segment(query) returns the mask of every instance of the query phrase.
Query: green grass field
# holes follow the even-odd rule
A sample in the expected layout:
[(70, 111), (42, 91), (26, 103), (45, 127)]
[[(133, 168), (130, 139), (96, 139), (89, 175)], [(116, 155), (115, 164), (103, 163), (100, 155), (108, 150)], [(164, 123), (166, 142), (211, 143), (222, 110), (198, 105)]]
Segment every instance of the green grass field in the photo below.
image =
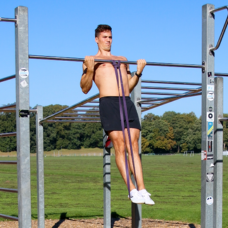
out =
[[(55, 157), (51, 157), (47, 156), (45, 158), (45, 213), (47, 219), (61, 218), (60, 216), (68, 218), (88, 218), (103, 217), (103, 174), (102, 170), (103, 164), (102, 157), (95, 156)], [(201, 173), (201, 164), (200, 155), (198, 154), (193, 157), (180, 155), (160, 156), (142, 156), (144, 176), (147, 190), (151, 193), (156, 205), (152, 206), (143, 205), (143, 217), (147, 218), (182, 221), (192, 223), (200, 224), (200, 199), (201, 183), (200, 179)], [(111, 165), (111, 191), (112, 202), (111, 210), (113, 215), (121, 217), (131, 217), (131, 204), (127, 197), (128, 192), (118, 171), (115, 162), (115, 157), (112, 156)], [(10, 165), (0, 165), (0, 179), (1, 187), (6, 188), (17, 188), (16, 166)], [(0, 213), (17, 216), (17, 194), (0, 192)], [(228, 227), (228, 187), (228, 157), (224, 157), (223, 208), (223, 227)], [(37, 219), (36, 172), (36, 158), (31, 156), (31, 174), (32, 196), (32, 215), (33, 219)], [(8, 160), (16, 158), (1, 158), (1, 160)]]

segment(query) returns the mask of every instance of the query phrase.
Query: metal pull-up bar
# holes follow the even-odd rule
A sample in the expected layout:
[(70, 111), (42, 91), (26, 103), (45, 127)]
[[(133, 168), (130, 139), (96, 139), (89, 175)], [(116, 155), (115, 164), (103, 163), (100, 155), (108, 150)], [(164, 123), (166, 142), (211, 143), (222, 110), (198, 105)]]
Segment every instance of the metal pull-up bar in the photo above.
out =
[[(225, 22), (221, 33), (216, 46), (211, 48), (210, 47), (210, 52), (212, 52), (218, 49), (220, 45), (226, 30), (228, 23), (228, 14)], [(227, 9), (228, 12), (228, 6), (224, 6), (219, 8), (218, 8), (210, 11), (211, 14), (215, 14), (214, 13), (222, 10)]]
[[(84, 62), (84, 58), (65, 57), (50, 56), (34, 55), (29, 55), (30, 60), (31, 59), (35, 59), (52, 60), (70, 61), (83, 62)], [(167, 63), (149, 62), (148, 61), (146, 65), (151, 66), (158, 66), (175, 67), (180, 67), (193, 68), (197, 68), (204, 69), (205, 67), (204, 65), (190, 64), (169, 63)], [(97, 62), (104, 63), (112, 63), (113, 61), (113, 60), (96, 59), (93, 61)], [(137, 61), (120, 61), (121, 63), (126, 64), (137, 65)]]
[(0, 17), (0, 23), (1, 21), (4, 22), (15, 22), (16, 24), (17, 20), (16, 18), (4, 18)]

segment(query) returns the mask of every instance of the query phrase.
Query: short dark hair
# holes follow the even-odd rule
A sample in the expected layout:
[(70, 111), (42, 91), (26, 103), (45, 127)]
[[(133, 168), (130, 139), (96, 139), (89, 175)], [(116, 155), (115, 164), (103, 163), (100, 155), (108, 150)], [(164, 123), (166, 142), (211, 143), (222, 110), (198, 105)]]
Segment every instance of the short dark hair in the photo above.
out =
[(99, 24), (95, 30), (95, 37), (98, 37), (99, 33), (102, 32), (106, 31), (107, 30), (112, 31), (112, 30), (111, 26), (103, 24), (100, 24), (100, 26)]

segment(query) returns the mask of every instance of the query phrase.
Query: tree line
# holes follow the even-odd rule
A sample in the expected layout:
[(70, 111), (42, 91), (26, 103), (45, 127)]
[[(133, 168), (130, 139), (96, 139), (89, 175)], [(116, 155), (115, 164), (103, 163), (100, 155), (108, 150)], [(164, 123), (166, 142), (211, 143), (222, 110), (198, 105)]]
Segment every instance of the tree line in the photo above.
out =
[[(142, 118), (142, 153), (157, 153), (182, 152), (190, 150), (197, 152), (201, 152), (201, 118), (197, 118), (193, 112), (183, 114), (170, 111), (159, 116), (149, 113)], [(95, 148), (95, 147), (102, 148), (103, 146), (103, 131), (100, 123), (44, 123), (44, 150), (47, 151), (65, 149)], [(0, 112), (0, 132), (3, 133), (16, 131), (16, 118), (15, 113), (8, 113)], [(30, 113), (30, 145), (31, 153), (36, 153), (36, 120), (35, 113)], [(0, 151), (5, 152), (16, 151), (16, 137), (5, 137), (0, 139)], [(68, 106), (56, 105), (44, 106), (43, 111), (44, 117), (48, 116)], [(227, 149), (228, 145), (228, 122), (224, 122), (223, 126), (224, 128), (224, 148)], [(224, 114), (224, 117), (228, 117), (228, 114)]]

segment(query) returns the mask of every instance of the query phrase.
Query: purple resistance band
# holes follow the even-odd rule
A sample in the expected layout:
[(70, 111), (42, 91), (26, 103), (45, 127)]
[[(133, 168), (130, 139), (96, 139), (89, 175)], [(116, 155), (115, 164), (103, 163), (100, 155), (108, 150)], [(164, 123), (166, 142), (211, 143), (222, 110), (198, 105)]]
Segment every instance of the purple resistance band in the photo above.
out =
[[(130, 149), (132, 160), (135, 177), (136, 183), (137, 186), (137, 181), (135, 168), (133, 152), (131, 139), (129, 123), (127, 109), (125, 96), (123, 84), (122, 76), (120, 68), (120, 61), (114, 60), (113, 60), (112, 64), (113, 64), (115, 71), (118, 89), (119, 95), (119, 104), (120, 114), (121, 124), (124, 142), (125, 150), (125, 166), (126, 170), (127, 184), (129, 195), (130, 198), (130, 187), (129, 174), (127, 158), (126, 145), (125, 133), (124, 130), (125, 130), (124, 123), (124, 113), (127, 126), (127, 130), (129, 139)], [(122, 106), (120, 94), (119, 85), (118, 71), (119, 69), (119, 73), (121, 88), (122, 92), (123, 104), (123, 108)]]

